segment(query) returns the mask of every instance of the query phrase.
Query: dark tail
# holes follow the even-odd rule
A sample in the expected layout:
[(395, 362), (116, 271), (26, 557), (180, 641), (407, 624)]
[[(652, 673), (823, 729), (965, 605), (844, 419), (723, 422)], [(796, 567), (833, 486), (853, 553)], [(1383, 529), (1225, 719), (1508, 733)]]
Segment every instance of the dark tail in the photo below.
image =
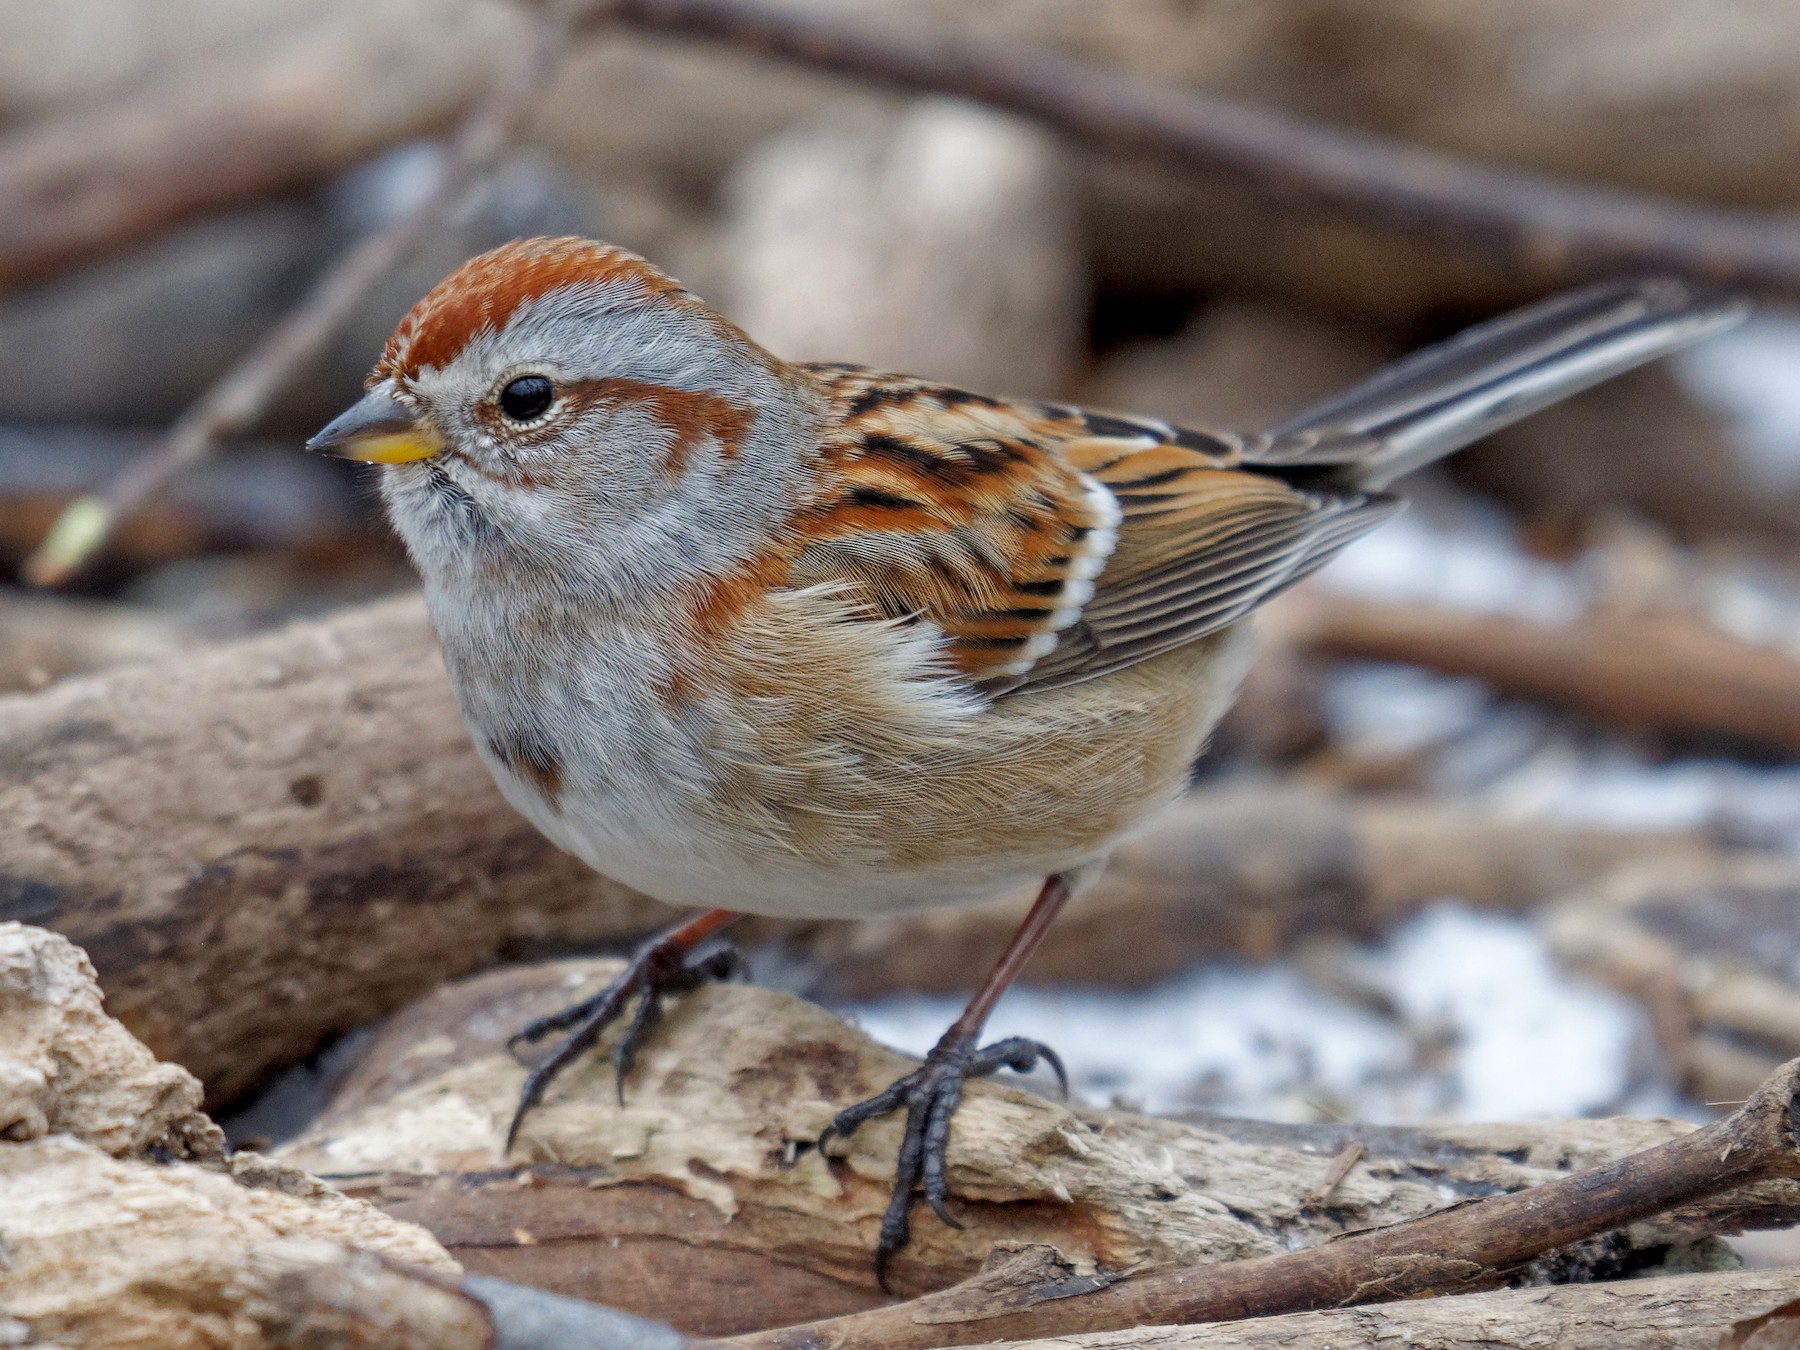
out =
[(1749, 309), (1743, 299), (1701, 290), (1677, 278), (1652, 278), (1634, 282), (1599, 285), (1552, 298), (1482, 324), (1380, 370), (1364, 382), (1267, 432), (1251, 459), (1262, 465), (1320, 468), (1329, 481), (1373, 490), (1554, 402), (1739, 323)]

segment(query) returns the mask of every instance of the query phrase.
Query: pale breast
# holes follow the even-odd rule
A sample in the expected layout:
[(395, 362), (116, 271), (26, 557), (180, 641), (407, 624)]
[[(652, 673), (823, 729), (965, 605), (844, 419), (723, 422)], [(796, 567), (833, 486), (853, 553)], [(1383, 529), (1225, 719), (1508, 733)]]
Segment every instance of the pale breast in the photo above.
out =
[(1247, 657), (1246, 642), (1227, 632), (1084, 684), (986, 701), (954, 680), (936, 675), (930, 626), (853, 620), (823, 591), (777, 591), (732, 617), (725, 640), (709, 644), (706, 662), (677, 661), (649, 679), (642, 654), (572, 693), (577, 702), (538, 716), (559, 745), (554, 772), (490, 732), (476, 735), (509, 797), (554, 840), (605, 873), (673, 904), (710, 905), (794, 917), (864, 917), (986, 898), (1095, 859), (1180, 791), (1202, 740), (1233, 695)]

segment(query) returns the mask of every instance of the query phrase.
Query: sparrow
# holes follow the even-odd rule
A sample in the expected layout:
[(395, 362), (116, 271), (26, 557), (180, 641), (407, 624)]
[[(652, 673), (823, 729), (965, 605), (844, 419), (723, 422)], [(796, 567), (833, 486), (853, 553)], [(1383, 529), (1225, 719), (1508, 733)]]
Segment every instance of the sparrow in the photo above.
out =
[(1401, 508), (1393, 480), (1558, 399), (1735, 324), (1746, 306), (1668, 278), (1605, 284), (1547, 300), (1422, 351), (1268, 431), (1242, 434), (982, 393), (852, 365), (782, 361), (638, 255), (585, 238), (514, 241), (464, 264), (417, 302), (392, 335), (359, 401), (308, 442), (313, 449), (381, 465), (380, 495), (418, 570), (463, 720), (504, 796), (547, 837), (600, 872), (672, 905), (701, 908), (643, 945), (611, 988), (522, 1029), (515, 1042), (567, 1034), (525, 1080), (506, 1145), (555, 1077), (637, 1001), (613, 1062), (621, 1085), (666, 993), (727, 972), (730, 956), (698, 953), (738, 914), (856, 919), (973, 902), (1037, 883), (1039, 897), (982, 987), (916, 1071), (835, 1117), (828, 1136), (904, 1110), (895, 1188), (876, 1241), (876, 1278), (906, 1240), (915, 1190), (947, 1223), (946, 1141), (967, 1078), (1058, 1061), (1047, 1047), (1019, 1037), (982, 1046), (983, 1022), (1062, 908), (1118, 843), (1182, 791), (1205, 737), (1231, 702), (1249, 658), (1246, 617)]

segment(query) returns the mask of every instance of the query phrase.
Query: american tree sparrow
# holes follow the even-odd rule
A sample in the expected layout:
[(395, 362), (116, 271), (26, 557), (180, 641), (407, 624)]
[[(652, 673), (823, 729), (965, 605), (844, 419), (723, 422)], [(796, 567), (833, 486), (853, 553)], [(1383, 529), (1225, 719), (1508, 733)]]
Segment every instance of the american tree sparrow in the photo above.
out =
[(878, 1237), (877, 1272), (905, 1241), (915, 1187), (947, 1223), (944, 1151), (965, 1078), (1055, 1057), (1026, 1039), (979, 1046), (984, 1019), (1065, 902), (1123, 837), (1181, 791), (1203, 739), (1231, 701), (1248, 658), (1243, 619), (1400, 508), (1391, 481), (1555, 400), (1732, 325), (1744, 306), (1667, 279), (1601, 286), (1546, 301), (1421, 352), (1270, 431), (1246, 436), (987, 395), (847, 365), (785, 363), (636, 255), (568, 237), (515, 242), (466, 263), (417, 303), (392, 336), (362, 400), (313, 438), (314, 448), (381, 464), (384, 503), (417, 564), (466, 726), (506, 797), (549, 838), (602, 872), (673, 905), (713, 906), (646, 944), (611, 989), (519, 1033), (569, 1035), (526, 1080), (507, 1143), (556, 1075), (641, 995), (615, 1063), (621, 1083), (665, 991), (722, 971), (724, 959), (689, 960), (696, 947), (740, 913), (856, 919), (979, 900), (1040, 881), (1039, 898), (986, 983), (918, 1070), (834, 1120), (837, 1135), (895, 1109), (907, 1113), (896, 1187)]

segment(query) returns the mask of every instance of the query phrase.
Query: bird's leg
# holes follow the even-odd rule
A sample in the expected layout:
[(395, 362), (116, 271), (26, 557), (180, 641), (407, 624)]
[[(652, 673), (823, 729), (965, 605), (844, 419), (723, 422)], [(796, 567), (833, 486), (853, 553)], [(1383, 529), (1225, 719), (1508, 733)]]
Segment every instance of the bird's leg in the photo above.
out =
[(897, 1164), (896, 1186), (882, 1221), (875, 1258), (876, 1277), (885, 1290), (887, 1261), (908, 1241), (910, 1207), (916, 1186), (942, 1222), (960, 1229), (961, 1225), (944, 1206), (948, 1195), (945, 1161), (951, 1121), (967, 1079), (991, 1074), (1004, 1066), (1024, 1074), (1042, 1060), (1052, 1066), (1066, 1094), (1068, 1081), (1061, 1061), (1047, 1046), (1025, 1038), (1011, 1038), (978, 1048), (978, 1039), (990, 1011), (1038, 946), (1071, 892), (1068, 876), (1060, 874), (1047, 878), (1033, 906), (974, 998), (927, 1055), (923, 1065), (874, 1097), (840, 1112), (819, 1140), (821, 1151), (831, 1136), (847, 1137), (866, 1121), (905, 1108), (906, 1124)]
[(520, 1091), (517, 1107), (507, 1134), (506, 1149), (510, 1151), (525, 1115), (540, 1101), (553, 1079), (597, 1040), (606, 1028), (620, 1017), (634, 993), (643, 997), (614, 1055), (615, 1075), (621, 1106), (624, 1080), (642, 1043), (660, 1017), (660, 995), (692, 989), (707, 979), (729, 977), (740, 963), (736, 953), (727, 948), (690, 963), (687, 958), (705, 940), (741, 916), (727, 909), (712, 909), (670, 927), (641, 945), (618, 977), (598, 993), (556, 1013), (532, 1021), (508, 1041), (509, 1048), (536, 1042), (557, 1031), (569, 1033), (549, 1056), (530, 1071)]

